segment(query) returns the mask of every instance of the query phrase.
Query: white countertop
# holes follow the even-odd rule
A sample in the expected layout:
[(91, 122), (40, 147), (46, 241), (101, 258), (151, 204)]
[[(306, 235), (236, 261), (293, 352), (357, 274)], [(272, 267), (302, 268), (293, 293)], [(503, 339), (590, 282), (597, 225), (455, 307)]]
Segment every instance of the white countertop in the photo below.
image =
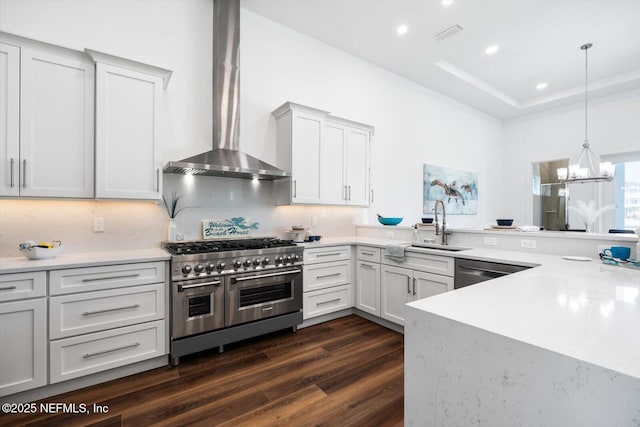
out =
[(62, 253), (55, 258), (43, 260), (30, 260), (23, 256), (17, 257), (0, 258), (0, 274), (44, 270), (48, 270), (116, 264), (155, 261), (164, 261), (170, 259), (170, 255), (162, 249), (158, 248), (153, 248), (149, 249), (129, 250), (77, 253)]

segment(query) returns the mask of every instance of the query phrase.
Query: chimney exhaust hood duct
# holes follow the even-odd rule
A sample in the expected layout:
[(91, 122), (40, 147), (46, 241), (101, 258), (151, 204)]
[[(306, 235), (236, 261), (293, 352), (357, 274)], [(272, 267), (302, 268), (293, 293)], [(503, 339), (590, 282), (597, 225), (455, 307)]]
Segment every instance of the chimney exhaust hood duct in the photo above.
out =
[(177, 161), (168, 162), (163, 169), (166, 173), (229, 177), (251, 179), (273, 180), (290, 177), (291, 173), (280, 169), (240, 151), (239, 145), (239, 44), (240, 0), (214, 0), (214, 15), (213, 30), (214, 34), (213, 63), (213, 150)]

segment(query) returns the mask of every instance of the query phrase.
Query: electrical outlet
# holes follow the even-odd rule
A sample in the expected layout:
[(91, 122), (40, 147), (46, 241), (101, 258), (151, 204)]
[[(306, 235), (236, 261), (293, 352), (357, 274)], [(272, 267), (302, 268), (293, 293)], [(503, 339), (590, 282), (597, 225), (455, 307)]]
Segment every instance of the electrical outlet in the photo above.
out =
[(105, 227), (104, 218), (102, 217), (94, 217), (93, 220), (93, 232), (97, 233), (100, 232), (104, 232)]
[(313, 216), (311, 220), (311, 226), (313, 227), (317, 227), (318, 225), (318, 218), (315, 216)]
[(522, 248), (535, 249), (536, 247), (536, 241), (534, 240), (523, 240), (525, 239), (521, 240), (521, 246)]
[(489, 237), (484, 237), (484, 244), (489, 246), (493, 246), (497, 245), (497, 238)]

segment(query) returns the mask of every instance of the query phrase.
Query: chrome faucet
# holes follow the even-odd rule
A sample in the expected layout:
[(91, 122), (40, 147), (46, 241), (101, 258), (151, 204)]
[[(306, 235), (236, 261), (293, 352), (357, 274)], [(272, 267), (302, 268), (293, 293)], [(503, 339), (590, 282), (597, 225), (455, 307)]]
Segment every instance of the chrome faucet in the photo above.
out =
[[(447, 236), (451, 232), (446, 229), (446, 214), (445, 205), (443, 200), (437, 200), (434, 207), (435, 219), (436, 235), (442, 235), (442, 240), (441, 245), (448, 245)], [(442, 207), (442, 224), (440, 225), (438, 218), (438, 207), (439, 203)]]

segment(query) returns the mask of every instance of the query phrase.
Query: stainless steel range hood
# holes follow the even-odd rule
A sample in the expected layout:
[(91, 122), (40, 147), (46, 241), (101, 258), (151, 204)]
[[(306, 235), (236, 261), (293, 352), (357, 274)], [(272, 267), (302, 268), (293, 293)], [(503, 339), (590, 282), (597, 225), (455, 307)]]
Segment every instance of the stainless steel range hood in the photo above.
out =
[(277, 168), (239, 150), (239, 31), (240, 13), (240, 0), (214, 0), (214, 14), (213, 31), (214, 35), (213, 68), (213, 150), (177, 161), (168, 162), (163, 170), (167, 173), (230, 177), (252, 179), (272, 180), (290, 177), (291, 173)]

